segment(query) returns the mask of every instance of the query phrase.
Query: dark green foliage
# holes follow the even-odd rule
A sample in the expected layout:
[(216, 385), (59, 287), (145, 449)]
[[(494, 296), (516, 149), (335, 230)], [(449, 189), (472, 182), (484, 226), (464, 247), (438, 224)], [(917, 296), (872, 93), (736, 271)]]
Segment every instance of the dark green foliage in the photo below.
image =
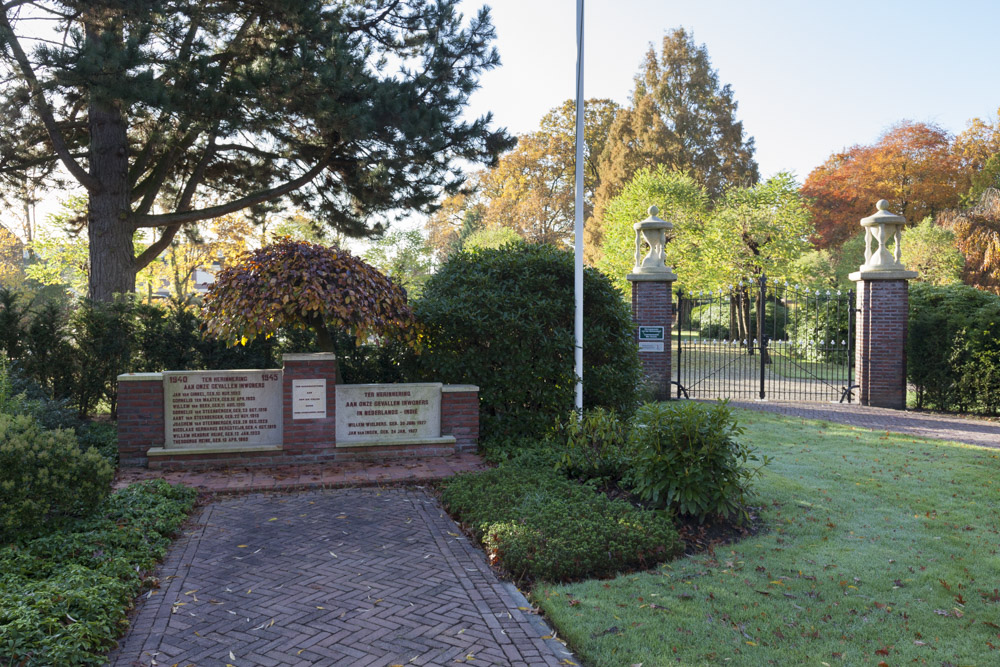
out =
[(707, 318), (699, 319), (698, 332), (700, 338), (715, 340), (729, 340), (730, 330), (728, 324), (728, 317), (725, 321), (719, 320), (715, 320)]
[(135, 321), (133, 300), (124, 297), (108, 303), (84, 300), (70, 318), (70, 327), (76, 344), (75, 349), (81, 369), (76, 385), (76, 402), (81, 416), (94, 412), (100, 400), (107, 400), (113, 418), (116, 414), (117, 394), (117, 376), (130, 370), (130, 361), (134, 346)]
[(526, 461), (530, 461), (534, 464), (551, 467), (555, 467), (560, 456), (547, 439), (521, 436), (494, 436), (479, 440), (479, 452), (485, 461), (496, 464), (517, 459)]
[[(497, 249), (483, 249), (452, 254), (445, 265), (427, 282), (422, 298), (414, 305), (418, 320), (426, 327), (426, 344), (419, 360), (424, 376), (448, 383), (468, 383), (480, 386), (482, 437), (543, 437), (554, 421), (573, 408), (575, 391), (573, 321), (573, 254), (547, 245), (516, 243)], [(634, 410), (641, 373), (628, 310), (609, 280), (596, 270), (586, 269), (584, 277), (584, 407), (604, 406), (627, 416)]]
[(0, 361), (0, 412), (12, 415), (28, 415), (44, 429), (75, 428), (80, 424), (75, 411), (71, 408), (67, 399), (52, 399), (33, 379), (27, 378), (16, 364), (6, 366)]
[(965, 285), (937, 286), (916, 282), (910, 285), (909, 328), (907, 342), (907, 380), (915, 386), (917, 407), (994, 414), (1000, 411), (1000, 297)]
[(803, 298), (792, 316), (789, 334), (792, 348), (799, 357), (809, 361), (843, 363), (846, 356), (847, 342), (851, 334), (850, 329), (851, 322), (849, 308), (854, 305), (839, 301), (845, 297), (835, 295), (823, 296), (816, 298)]
[(0, 287), (0, 350), (8, 360), (14, 360), (20, 358), (26, 331), (26, 318), (28, 311), (28, 305), (21, 294), (6, 287)]
[(114, 469), (95, 449), (81, 450), (72, 430), (42, 430), (31, 416), (0, 414), (0, 543), (18, 537), (37, 535), (65, 523), (68, 518), (83, 516), (91, 512), (109, 491)]
[[(698, 331), (698, 337), (715, 340), (730, 340), (730, 331), (735, 332), (739, 330), (738, 324), (734, 320), (738, 312), (725, 302), (698, 305), (692, 309), (690, 315), (690, 328)], [(765, 305), (764, 334), (770, 340), (784, 340), (787, 335), (787, 326), (789, 319), (789, 313), (786, 306), (769, 298)], [(749, 325), (751, 337), (756, 338), (757, 326), (756, 300), (750, 308)]]
[[(629, 445), (632, 457), (630, 484), (637, 495), (656, 506), (667, 508), (702, 521), (712, 516), (735, 517), (741, 514), (753, 480), (768, 461), (757, 456), (754, 449), (739, 443), (736, 439), (743, 431), (736, 423), (731, 411), (725, 401), (708, 406), (688, 401), (669, 403), (651, 403), (643, 406), (636, 412)], [(761, 465), (751, 468), (746, 464), (759, 461)]]
[[(116, 378), (120, 373), (177, 370), (272, 368), (280, 366), (282, 353), (317, 351), (314, 333), (296, 329), (282, 329), (272, 338), (259, 337), (245, 345), (230, 346), (204, 333), (201, 315), (190, 303), (173, 299), (163, 304), (142, 304), (126, 298), (107, 304), (81, 300), (75, 304), (59, 296), (35, 299), (33, 308), (26, 308), (27, 297), (10, 290), (0, 293), (0, 310), (7, 299), (11, 309), (0, 311), (0, 326), (5, 322), (3, 312), (9, 313), (16, 349), (20, 355), (10, 367), (11, 397), (20, 395), (17, 413), (33, 415), (46, 428), (79, 428), (79, 415), (91, 414), (104, 404), (113, 409), (116, 402)], [(400, 341), (375, 339), (360, 346), (348, 333), (334, 330), (344, 381), (352, 383), (382, 383), (408, 381), (416, 373), (414, 352)]]
[(84, 450), (92, 448), (100, 454), (107, 462), (117, 469), (118, 459), (118, 451), (117, 428), (116, 424), (112, 422), (91, 421), (93, 422), (83, 422), (77, 429), (77, 437), (80, 448)]
[(65, 526), (60, 532), (0, 549), (0, 664), (24, 666), (63, 665), (102, 665), (105, 655), (128, 625), (127, 613), (141, 588), (144, 576), (164, 554), (171, 534), (176, 531), (194, 504), (195, 490), (153, 481), (135, 484), (106, 498), (92, 515)]
[(415, 374), (416, 355), (411, 347), (402, 341), (388, 337), (372, 338), (370, 342), (358, 345), (354, 337), (344, 330), (334, 331), (334, 338), (340, 364), (340, 369), (344, 382), (352, 384), (409, 382)]
[(449, 510), (459, 518), (514, 577), (521, 579), (543, 579), (549, 581), (564, 581), (609, 575), (666, 561), (681, 552), (680, 540), (667, 514), (661, 512), (636, 509), (627, 502), (609, 499), (589, 486), (570, 481), (550, 468), (530, 465), (520, 459), (485, 472), (459, 476), (447, 482), (442, 498)]
[(198, 311), (191, 303), (173, 298), (163, 305), (138, 305), (135, 310), (136, 328), (136, 338), (131, 372), (160, 372), (166, 370), (273, 368), (280, 364), (280, 354), (274, 354), (278, 343), (274, 338), (254, 340), (245, 345), (230, 346), (219, 340), (204, 333), (203, 323)]
[(22, 363), (25, 375), (38, 383), (48, 396), (59, 399), (68, 399), (73, 396), (76, 383), (75, 378), (80, 369), (79, 360), (68, 338), (68, 309), (62, 300), (49, 299), (34, 308), (26, 333), (24, 354)]
[(136, 337), (135, 352), (132, 362), (132, 372), (160, 372), (166, 370), (188, 370), (199, 367), (202, 337), (199, 332), (200, 323), (194, 312), (183, 303), (175, 299), (170, 299), (166, 307), (149, 304), (137, 305), (135, 311), (136, 324), (135, 333)]
[(629, 425), (614, 412), (598, 407), (583, 413), (582, 418), (573, 411), (564, 421), (558, 422), (549, 438), (561, 455), (557, 467), (571, 477), (582, 480), (594, 480), (603, 485), (617, 484), (625, 475), (631, 461), (626, 448), (629, 434)]

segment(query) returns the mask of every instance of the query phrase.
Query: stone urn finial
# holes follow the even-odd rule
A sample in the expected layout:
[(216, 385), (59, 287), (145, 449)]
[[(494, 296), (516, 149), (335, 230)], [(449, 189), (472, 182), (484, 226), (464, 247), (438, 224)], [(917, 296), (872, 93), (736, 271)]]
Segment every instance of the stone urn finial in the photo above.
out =
[[(860, 268), (860, 272), (902, 272), (906, 271), (901, 261), (901, 232), (906, 223), (906, 218), (890, 211), (888, 201), (881, 199), (876, 204), (877, 212), (873, 215), (862, 219), (860, 223), (865, 229), (865, 262)], [(888, 248), (890, 239), (893, 243), (892, 250)]]
[[(672, 274), (672, 269), (665, 264), (665, 245), (667, 241), (667, 231), (674, 228), (671, 223), (656, 217), (659, 211), (656, 206), (650, 206), (648, 210), (649, 217), (632, 225), (636, 232), (635, 241), (635, 249), (633, 273), (638, 274)], [(649, 249), (645, 257), (640, 256), (643, 244), (648, 245)]]

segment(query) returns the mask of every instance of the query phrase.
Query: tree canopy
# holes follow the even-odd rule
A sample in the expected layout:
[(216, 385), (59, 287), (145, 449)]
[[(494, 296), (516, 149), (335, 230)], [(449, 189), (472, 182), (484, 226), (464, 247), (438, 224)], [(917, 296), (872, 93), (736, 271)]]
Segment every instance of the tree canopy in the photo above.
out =
[(956, 206), (968, 188), (968, 172), (952, 148), (950, 134), (933, 124), (904, 121), (891, 127), (872, 146), (858, 145), (829, 157), (825, 163), (811, 172), (802, 188), (802, 193), (812, 201), (810, 207), (816, 229), (816, 245), (821, 248), (838, 246), (855, 233), (860, 219), (875, 213), (874, 204), (880, 199), (889, 200), (892, 209), (914, 224), (926, 217)]
[(961, 282), (961, 276), (965, 258), (956, 247), (955, 233), (938, 225), (929, 217), (916, 225), (910, 226), (903, 230), (901, 236), (901, 260), (907, 269), (918, 273), (917, 280), (936, 285), (947, 285)]
[(666, 263), (674, 268), (679, 284), (686, 290), (712, 289), (763, 274), (771, 278), (797, 279), (794, 261), (811, 248), (808, 237), (812, 229), (808, 210), (792, 175), (780, 173), (764, 182), (751, 186), (730, 186), (712, 208), (707, 193), (689, 175), (670, 171), (662, 165), (654, 169), (641, 169), (609, 205), (602, 257), (598, 264), (623, 291), (627, 283), (625, 277), (634, 262), (634, 231), (632, 225), (646, 217), (646, 208), (653, 203), (660, 209), (659, 216), (675, 225), (665, 249)]
[(737, 104), (730, 86), (720, 84), (717, 71), (712, 69), (706, 45), (697, 45), (690, 33), (680, 27), (664, 35), (660, 56), (650, 47), (641, 70), (636, 76), (632, 105), (620, 113), (611, 127), (599, 163), (601, 181), (595, 196), (594, 216), (587, 230), (587, 255), (591, 262), (599, 258), (603, 232), (604, 215), (608, 204), (640, 168), (664, 165), (670, 170), (688, 174), (715, 199), (726, 187), (754, 185), (759, 178), (757, 165), (754, 159), (754, 140), (745, 135), (742, 123), (736, 119)]
[(369, 263), (391, 278), (407, 292), (409, 298), (419, 297), (424, 284), (432, 272), (431, 250), (427, 245), (420, 231), (416, 229), (390, 231), (371, 245), (363, 254), (365, 261)]
[[(469, 190), (444, 200), (440, 209), (427, 223), (428, 237), (440, 261), (461, 244), (461, 240), (480, 229), (508, 229), (530, 242), (560, 245), (572, 241), (575, 217), (575, 101), (569, 100), (552, 109), (540, 120), (539, 130), (519, 136), (516, 148), (501, 157), (496, 166), (477, 173), (471, 180)], [(593, 206), (593, 199), (600, 182), (598, 159), (620, 106), (608, 99), (590, 99), (585, 102), (584, 117), (584, 216), (589, 216)]]
[(793, 273), (794, 261), (811, 248), (808, 237), (812, 229), (810, 213), (792, 175), (786, 172), (782, 172), (754, 186), (729, 188), (710, 216), (701, 244), (701, 260), (697, 268), (716, 286), (742, 278), (759, 278), (762, 274), (774, 279), (793, 280), (797, 278)]
[[(133, 290), (135, 273), (163, 251), (183, 226), (251, 207), (257, 214), (285, 199), (348, 236), (364, 236), (380, 231), (372, 216), (432, 208), (442, 189), (454, 192), (463, 182), (456, 160), (491, 163), (512, 143), (506, 132), (490, 129), (490, 115), (468, 122), (461, 117), (481, 74), (499, 64), (490, 17), (485, 8), (467, 22), (457, 10), (458, 0), (251, 0), (235, 3), (224, 0), (38, 0), (6, 3), (0, 15), (0, 66), (5, 82), (0, 89), (0, 181), (22, 183), (27, 172), (56, 177), (55, 163), (87, 192), (91, 267), (90, 296), (102, 300)], [(132, 235), (139, 228), (156, 228), (160, 237), (136, 255)]]
[(659, 208), (658, 217), (674, 224), (670, 241), (665, 245), (666, 264), (685, 276), (681, 281), (687, 285), (692, 273), (684, 269), (697, 262), (697, 243), (708, 209), (708, 197), (704, 190), (688, 175), (672, 171), (662, 164), (654, 168), (641, 168), (625, 186), (620, 194), (608, 203), (605, 221), (602, 252), (597, 267), (606, 274), (623, 294), (628, 294), (627, 274), (631, 272), (634, 264), (635, 238), (634, 224), (646, 218), (651, 204)]
[(417, 331), (404, 290), (373, 267), (345, 251), (303, 241), (296, 241), (286, 238), (252, 252), (220, 271), (204, 300), (207, 332), (230, 342), (246, 344), (259, 335), (270, 336), (283, 326), (315, 330), (321, 350), (334, 352), (334, 344), (330, 327), (348, 331), (361, 343), (371, 334), (390, 335), (412, 343), (416, 341)]
[(953, 232), (958, 250), (962, 253), (965, 259), (963, 274), (964, 282), (975, 287), (1000, 294), (1000, 191), (993, 189), (986, 189), (976, 204), (966, 209), (953, 209), (945, 212), (937, 219), (941, 226)]

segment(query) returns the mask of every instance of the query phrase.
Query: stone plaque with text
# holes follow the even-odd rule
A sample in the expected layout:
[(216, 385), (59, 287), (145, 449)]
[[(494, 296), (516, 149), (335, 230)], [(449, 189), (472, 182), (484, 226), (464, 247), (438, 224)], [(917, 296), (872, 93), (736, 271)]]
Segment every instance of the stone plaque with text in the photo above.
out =
[(327, 414), (326, 379), (301, 379), (292, 381), (292, 419), (325, 419)]
[(440, 425), (441, 383), (414, 383), (410, 384), (393, 384), (337, 385), (336, 390), (336, 440), (338, 446), (374, 445), (392, 441), (436, 438), (440, 437)]
[(278, 446), (282, 445), (282, 372), (278, 370), (236, 370), (232, 371), (169, 371), (163, 373), (165, 418), (165, 449)]

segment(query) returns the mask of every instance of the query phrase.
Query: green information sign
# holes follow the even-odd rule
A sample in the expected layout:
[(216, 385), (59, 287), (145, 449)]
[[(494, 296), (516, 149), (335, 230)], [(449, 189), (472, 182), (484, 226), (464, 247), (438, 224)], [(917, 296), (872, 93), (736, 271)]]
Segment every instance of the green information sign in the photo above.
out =
[(639, 326), (639, 333), (638, 340), (643, 341), (664, 341), (664, 326)]

